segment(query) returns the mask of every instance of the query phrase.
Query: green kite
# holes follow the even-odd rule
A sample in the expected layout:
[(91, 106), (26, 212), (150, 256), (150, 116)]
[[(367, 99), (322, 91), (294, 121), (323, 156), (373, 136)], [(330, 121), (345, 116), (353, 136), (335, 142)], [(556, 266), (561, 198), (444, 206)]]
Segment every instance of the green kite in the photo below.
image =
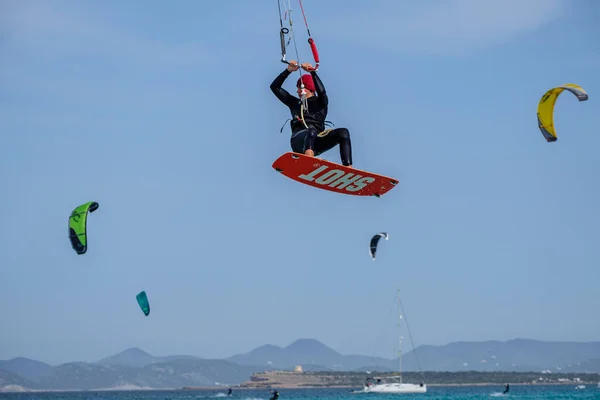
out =
[(87, 250), (87, 220), (88, 212), (93, 212), (99, 208), (99, 204), (96, 202), (88, 202), (74, 209), (69, 219), (69, 238), (73, 249), (80, 255), (85, 254)]

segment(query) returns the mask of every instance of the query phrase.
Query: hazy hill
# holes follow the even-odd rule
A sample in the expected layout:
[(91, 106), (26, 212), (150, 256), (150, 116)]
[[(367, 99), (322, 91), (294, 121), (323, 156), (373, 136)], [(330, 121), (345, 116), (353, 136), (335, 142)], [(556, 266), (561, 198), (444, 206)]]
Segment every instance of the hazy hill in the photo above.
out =
[(580, 362), (567, 364), (561, 367), (560, 372), (577, 372), (600, 373), (600, 358), (595, 358)]
[[(600, 359), (600, 342), (549, 342), (525, 339), (517, 339), (506, 341), (456, 342), (440, 346), (423, 345), (418, 347), (416, 352), (405, 352), (402, 359), (403, 371), (417, 371), (420, 364), (421, 370), (436, 371), (465, 371), (469, 370), (488, 371), (536, 371), (549, 370), (557, 372), (567, 368), (571, 372), (595, 372), (600, 371), (597, 358)], [(300, 339), (286, 347), (268, 345), (259, 347), (247, 353), (231, 356), (228, 360), (244, 365), (266, 366), (281, 369), (291, 369), (296, 364), (301, 364), (305, 369), (310, 365), (323, 365), (327, 370), (340, 371), (396, 371), (399, 367), (399, 360), (356, 355), (344, 355), (313, 339)]]
[[(535, 371), (550, 370), (556, 372), (570, 364), (573, 372), (584, 372), (585, 368), (577, 369), (582, 365), (575, 365), (594, 358), (600, 358), (600, 342), (589, 342), (585, 343), (573, 342), (548, 342), (524, 339), (516, 339), (504, 342), (500, 341), (468, 342), (456, 342), (441, 346), (421, 346), (417, 348), (417, 353), (422, 369), (434, 371), (454, 371), (469, 370), (492, 371), (498, 370), (513, 371)], [(407, 361), (405, 364), (407, 368), (414, 369), (414, 360)]]
[(226, 360), (245, 365), (263, 366), (280, 369), (286, 368), (290, 369), (297, 365), (302, 365), (305, 369), (310, 367), (310, 365), (320, 365), (329, 370), (345, 370), (350, 371), (365, 367), (379, 365), (390, 368), (394, 361), (382, 358), (357, 355), (343, 355), (314, 339), (300, 339), (283, 348), (272, 345), (267, 345), (259, 347), (249, 352), (232, 356)]
[(10, 360), (0, 360), (0, 369), (10, 371), (28, 380), (34, 380), (40, 376), (50, 371), (53, 367), (48, 364), (38, 361), (22, 357), (18, 357)]
[(159, 356), (161, 357), (154, 356), (138, 348), (130, 348), (118, 353), (95, 362), (100, 365), (119, 365), (135, 367), (141, 367), (155, 363), (166, 362), (181, 359), (199, 359), (198, 357), (187, 355), (181, 355)]
[[(297, 365), (302, 365), (304, 371), (335, 371), (388, 372), (398, 370), (398, 360), (358, 355), (344, 355), (313, 339), (300, 339), (285, 347), (269, 345), (262, 346), (243, 354), (235, 355), (225, 360), (207, 359), (186, 355), (154, 356), (138, 348), (131, 348), (93, 363), (73, 362), (55, 366), (24, 358), (0, 361), (0, 388), (13, 385), (34, 389), (55, 389), (59, 390), (116, 388), (124, 386), (160, 388), (179, 388), (185, 386), (205, 386), (236, 385), (248, 380), (253, 373), (278, 369), (291, 370)], [(443, 346), (420, 346), (416, 352), (422, 371), (525, 371), (540, 374), (549, 372), (600, 373), (600, 342), (577, 343), (573, 342), (547, 342), (532, 340), (517, 339), (508, 341), (462, 342), (451, 343)], [(403, 357), (403, 371), (416, 371), (417, 362), (414, 352), (407, 352)]]
[(49, 373), (41, 376), (34, 382), (25, 379), (9, 371), (0, 370), (0, 387), (10, 385), (17, 385), (32, 389), (63, 390), (85, 390), (115, 388), (127, 386), (132, 387), (164, 389), (176, 389), (186, 386), (232, 386), (246, 381), (255, 372), (259, 372), (259, 369), (246, 366), (237, 365), (224, 360), (213, 360), (184, 358), (160, 363), (155, 363), (141, 367), (134, 367), (119, 365), (101, 365), (97, 363), (84, 363), (80, 362), (68, 363), (53, 367)]
[(7, 386), (11, 385), (15, 385), (24, 387), (33, 388), (36, 386), (35, 383), (22, 377), (15, 373), (4, 369), (0, 369), (0, 389)]

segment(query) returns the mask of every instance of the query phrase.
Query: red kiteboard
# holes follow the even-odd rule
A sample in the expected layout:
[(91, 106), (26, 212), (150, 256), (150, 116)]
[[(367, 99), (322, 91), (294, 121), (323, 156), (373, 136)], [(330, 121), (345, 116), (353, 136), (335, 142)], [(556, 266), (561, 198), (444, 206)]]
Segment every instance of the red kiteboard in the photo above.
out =
[(322, 159), (292, 152), (287, 152), (279, 157), (272, 166), (275, 170), (294, 180), (311, 186), (343, 194), (362, 196), (374, 196), (379, 197), (395, 187), (399, 183), (396, 179), (348, 167)]

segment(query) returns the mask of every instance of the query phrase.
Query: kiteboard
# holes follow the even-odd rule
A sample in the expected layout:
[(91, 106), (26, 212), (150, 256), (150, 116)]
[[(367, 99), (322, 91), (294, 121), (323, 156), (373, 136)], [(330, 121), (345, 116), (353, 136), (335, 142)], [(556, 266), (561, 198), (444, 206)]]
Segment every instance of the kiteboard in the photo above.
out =
[(342, 194), (361, 196), (371, 196), (380, 197), (395, 187), (399, 183), (396, 179), (366, 171), (348, 167), (322, 159), (292, 152), (287, 152), (279, 157), (271, 167), (285, 176), (298, 182), (322, 189)]

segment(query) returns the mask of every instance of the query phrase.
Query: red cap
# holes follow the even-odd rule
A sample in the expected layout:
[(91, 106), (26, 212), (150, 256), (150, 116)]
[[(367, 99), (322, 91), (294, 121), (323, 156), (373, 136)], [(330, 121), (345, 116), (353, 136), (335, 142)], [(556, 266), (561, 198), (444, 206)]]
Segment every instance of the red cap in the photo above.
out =
[(305, 87), (305, 89), (315, 92), (315, 87), (313, 79), (311, 75), (309, 74), (303, 74), (300, 80), (299, 78), (296, 84), (297, 87), (300, 87), (301, 80)]

